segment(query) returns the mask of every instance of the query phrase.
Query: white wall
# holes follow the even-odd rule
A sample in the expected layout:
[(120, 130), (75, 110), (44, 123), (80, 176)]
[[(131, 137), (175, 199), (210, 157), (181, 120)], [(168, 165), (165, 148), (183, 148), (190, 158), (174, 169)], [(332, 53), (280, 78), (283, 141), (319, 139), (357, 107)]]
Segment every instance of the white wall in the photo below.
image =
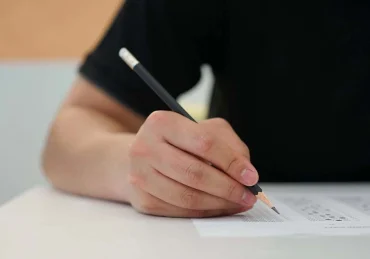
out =
[[(57, 62), (0, 62), (0, 204), (34, 185), (47, 183), (41, 174), (39, 168), (40, 154), (49, 124), (61, 101), (64, 97), (75, 77), (76, 62), (59, 61)], [(191, 102), (202, 104), (208, 102), (209, 92), (212, 79), (209, 68), (205, 67), (201, 83), (193, 90), (181, 98), (182, 102)]]

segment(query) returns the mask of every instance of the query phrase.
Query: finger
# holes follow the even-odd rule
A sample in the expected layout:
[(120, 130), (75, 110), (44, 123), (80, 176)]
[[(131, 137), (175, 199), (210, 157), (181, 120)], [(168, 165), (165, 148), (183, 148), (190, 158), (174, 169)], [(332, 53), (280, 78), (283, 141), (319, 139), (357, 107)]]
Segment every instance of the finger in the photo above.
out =
[[(209, 119), (201, 122), (202, 125), (212, 132), (214, 132), (222, 137), (221, 141), (226, 144), (232, 149), (244, 156), (249, 160), (247, 161), (251, 161), (250, 151), (248, 147), (241, 139), (231, 126), (227, 121), (221, 118), (212, 118), (214, 119)], [(256, 175), (257, 177), (256, 184), (259, 180), (259, 175), (258, 173)]]
[(150, 160), (150, 164), (158, 171), (177, 182), (201, 191), (244, 206), (252, 206), (256, 201), (256, 197), (241, 184), (239, 182), (217, 169), (200, 160), (193, 156), (166, 143), (162, 143), (156, 147), (162, 151), (154, 155)]
[(137, 201), (133, 205), (135, 209), (144, 214), (167, 217), (192, 218), (204, 218), (209, 217), (228, 216), (244, 212), (252, 208), (251, 207), (237, 208), (229, 209), (207, 210), (193, 210), (181, 208), (170, 204), (163, 201), (155, 197), (139, 188), (135, 188), (133, 197), (134, 195)]
[(213, 196), (177, 182), (163, 175), (153, 168), (145, 169), (145, 174), (139, 172), (134, 175), (136, 176), (131, 176), (135, 181), (131, 181), (135, 186), (164, 201), (175, 206), (187, 209), (198, 210), (228, 209), (240, 208), (242, 206), (218, 197)]
[(218, 136), (196, 123), (178, 114), (171, 112), (160, 112), (152, 114), (149, 121), (152, 126), (150, 129), (154, 131), (162, 137), (169, 143), (185, 151), (193, 154), (209, 162), (238, 181), (248, 186), (256, 184), (258, 180), (258, 175), (257, 171), (251, 163), (248, 158), (240, 154), (227, 145), (222, 140), (222, 136)]
[(225, 120), (221, 118), (213, 118), (211, 119), (205, 120), (200, 122), (201, 125), (211, 132), (215, 132), (215, 134), (220, 134), (218, 135), (222, 136), (222, 140), (226, 143), (233, 149), (237, 152), (248, 158), (250, 161), (250, 154), (248, 146), (244, 143), (236, 133), (229, 123)]

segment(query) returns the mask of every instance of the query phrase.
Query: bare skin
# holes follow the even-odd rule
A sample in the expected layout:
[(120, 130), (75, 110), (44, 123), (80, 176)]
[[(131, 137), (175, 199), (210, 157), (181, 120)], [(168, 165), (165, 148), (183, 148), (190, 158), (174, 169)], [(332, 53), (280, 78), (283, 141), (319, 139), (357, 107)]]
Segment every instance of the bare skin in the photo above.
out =
[(240, 139), (226, 121), (217, 118), (204, 121), (197, 124), (178, 114), (167, 111), (156, 111), (145, 119), (125, 107), (84, 79), (78, 78), (51, 126), (42, 157), (42, 161), (44, 172), (50, 181), (56, 188), (75, 194), (129, 203), (139, 212), (152, 215), (174, 217), (206, 217), (230, 215), (250, 209), (257, 200), (243, 185), (254, 185), (258, 180), (258, 174), (250, 161), (248, 148)]

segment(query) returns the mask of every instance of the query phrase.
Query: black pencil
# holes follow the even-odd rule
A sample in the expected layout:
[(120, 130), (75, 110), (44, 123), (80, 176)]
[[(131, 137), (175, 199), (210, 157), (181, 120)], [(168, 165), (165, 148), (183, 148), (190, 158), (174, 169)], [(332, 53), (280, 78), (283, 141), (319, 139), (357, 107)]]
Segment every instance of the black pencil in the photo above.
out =
[[(122, 48), (119, 52), (119, 55), (121, 58), (132, 70), (138, 74), (138, 75), (168, 106), (171, 110), (182, 115), (195, 122), (197, 121), (175, 100), (165, 89), (147, 70), (126, 48)], [(252, 186), (246, 186), (256, 197), (277, 213), (280, 214), (278, 211), (269, 200), (257, 183), (256, 185)]]

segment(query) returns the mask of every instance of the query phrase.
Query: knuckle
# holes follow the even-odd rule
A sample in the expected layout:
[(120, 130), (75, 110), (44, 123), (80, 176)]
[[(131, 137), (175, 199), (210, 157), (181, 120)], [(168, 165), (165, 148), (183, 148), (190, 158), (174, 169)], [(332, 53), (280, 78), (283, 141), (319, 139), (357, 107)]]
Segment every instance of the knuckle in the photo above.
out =
[(250, 158), (250, 151), (249, 147), (245, 144), (244, 145), (245, 151), (244, 155), (249, 158)]
[(243, 142), (241, 142), (242, 146), (241, 145), (241, 150), (240, 150), (242, 155), (248, 159), (249, 161), (250, 159), (250, 151), (248, 146)]
[(196, 147), (197, 151), (201, 154), (205, 154), (206, 153), (213, 147), (214, 143), (214, 138), (210, 133), (206, 133), (201, 135), (200, 135), (197, 141), (197, 143)]
[(236, 199), (232, 199), (236, 196), (237, 189), (238, 191), (239, 184), (237, 182), (233, 182), (229, 184), (225, 190), (226, 190), (225, 198), (229, 200), (234, 200)]
[(146, 120), (147, 124), (151, 126), (151, 127), (158, 128), (156, 127), (161, 126), (165, 125), (169, 116), (169, 112), (167, 111), (155, 111), (151, 113)]
[(146, 144), (136, 141), (129, 147), (128, 152), (128, 154), (130, 158), (143, 157), (149, 156), (150, 152)]
[(212, 119), (212, 120), (215, 125), (226, 127), (231, 127), (228, 121), (222, 118), (216, 118)]
[(186, 167), (185, 172), (186, 176), (189, 182), (192, 186), (199, 186), (202, 182), (204, 175), (202, 162), (195, 162), (190, 164)]
[(180, 200), (181, 204), (184, 208), (191, 209), (196, 209), (198, 206), (199, 202), (199, 198), (197, 194), (196, 195), (196, 191), (189, 188), (186, 188), (180, 195)]
[(234, 156), (229, 162), (227, 166), (226, 172), (230, 174), (231, 174), (231, 171), (235, 168), (239, 168), (240, 160), (236, 157)]
[(144, 177), (143, 177), (136, 173), (132, 172), (130, 172), (127, 177), (128, 179), (128, 183), (132, 186), (138, 187), (142, 188), (145, 182), (145, 181)]

